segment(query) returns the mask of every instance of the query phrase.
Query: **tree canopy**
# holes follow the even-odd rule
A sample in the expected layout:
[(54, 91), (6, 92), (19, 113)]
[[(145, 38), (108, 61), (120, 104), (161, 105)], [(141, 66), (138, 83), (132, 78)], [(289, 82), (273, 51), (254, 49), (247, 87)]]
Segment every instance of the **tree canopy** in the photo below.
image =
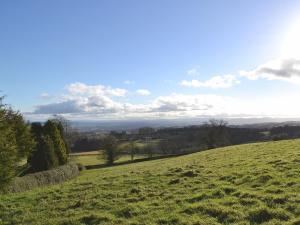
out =
[(16, 175), (18, 167), (20, 161), (28, 156), (35, 145), (35, 141), (32, 137), (30, 130), (30, 124), (26, 123), (22, 115), (18, 112), (9, 107), (3, 103), (4, 97), (0, 97), (0, 189), (7, 185), (14, 176)]

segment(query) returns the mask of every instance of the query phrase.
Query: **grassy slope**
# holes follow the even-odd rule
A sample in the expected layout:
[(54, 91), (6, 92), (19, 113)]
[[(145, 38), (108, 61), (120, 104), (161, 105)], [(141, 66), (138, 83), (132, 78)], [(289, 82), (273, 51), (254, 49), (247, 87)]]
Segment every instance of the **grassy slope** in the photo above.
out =
[(0, 196), (0, 217), (4, 224), (44, 224), (210, 224), (300, 224), (300, 140), (295, 140), (236, 146), (202, 152), (186, 156), (89, 171), (84, 171), (80, 177), (63, 184), (19, 194)]

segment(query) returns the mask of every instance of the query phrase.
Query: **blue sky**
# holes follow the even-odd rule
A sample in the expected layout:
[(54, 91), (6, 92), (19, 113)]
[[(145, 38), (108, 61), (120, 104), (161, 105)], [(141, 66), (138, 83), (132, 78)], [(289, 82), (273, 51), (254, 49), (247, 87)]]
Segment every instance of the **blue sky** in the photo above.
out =
[(30, 118), (46, 117), (54, 113), (61, 113), (72, 119), (87, 119), (149, 117), (188, 117), (208, 115), (241, 116), (300, 116), (300, 108), (293, 103), (300, 95), (299, 56), (295, 50), (300, 49), (295, 38), (300, 36), (300, 2), (296, 0), (283, 1), (279, 0), (251, 1), (226, 0), (164, 1), (116, 1), (79, 1), (73, 0), (53, 1), (7, 1), (0, 1), (0, 89), (7, 97), (6, 101)]

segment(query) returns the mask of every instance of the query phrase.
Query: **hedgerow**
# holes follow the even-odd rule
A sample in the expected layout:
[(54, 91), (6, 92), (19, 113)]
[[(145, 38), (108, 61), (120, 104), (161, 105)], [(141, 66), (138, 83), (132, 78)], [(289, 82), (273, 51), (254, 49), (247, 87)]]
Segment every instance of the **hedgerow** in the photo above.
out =
[(30, 190), (34, 188), (41, 187), (48, 185), (61, 183), (65, 181), (75, 177), (79, 175), (79, 169), (77, 165), (73, 163), (70, 163), (50, 170), (34, 173), (21, 177), (16, 177), (5, 190), (5, 192), (20, 192)]

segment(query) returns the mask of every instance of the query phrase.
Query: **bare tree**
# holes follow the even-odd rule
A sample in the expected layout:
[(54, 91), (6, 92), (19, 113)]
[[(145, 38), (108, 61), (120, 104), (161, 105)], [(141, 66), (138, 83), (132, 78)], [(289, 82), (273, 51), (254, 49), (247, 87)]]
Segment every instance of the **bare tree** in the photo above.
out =
[(230, 143), (229, 135), (227, 127), (227, 122), (223, 120), (211, 119), (204, 125), (207, 131), (205, 137), (204, 136), (204, 141), (209, 149), (229, 145)]

